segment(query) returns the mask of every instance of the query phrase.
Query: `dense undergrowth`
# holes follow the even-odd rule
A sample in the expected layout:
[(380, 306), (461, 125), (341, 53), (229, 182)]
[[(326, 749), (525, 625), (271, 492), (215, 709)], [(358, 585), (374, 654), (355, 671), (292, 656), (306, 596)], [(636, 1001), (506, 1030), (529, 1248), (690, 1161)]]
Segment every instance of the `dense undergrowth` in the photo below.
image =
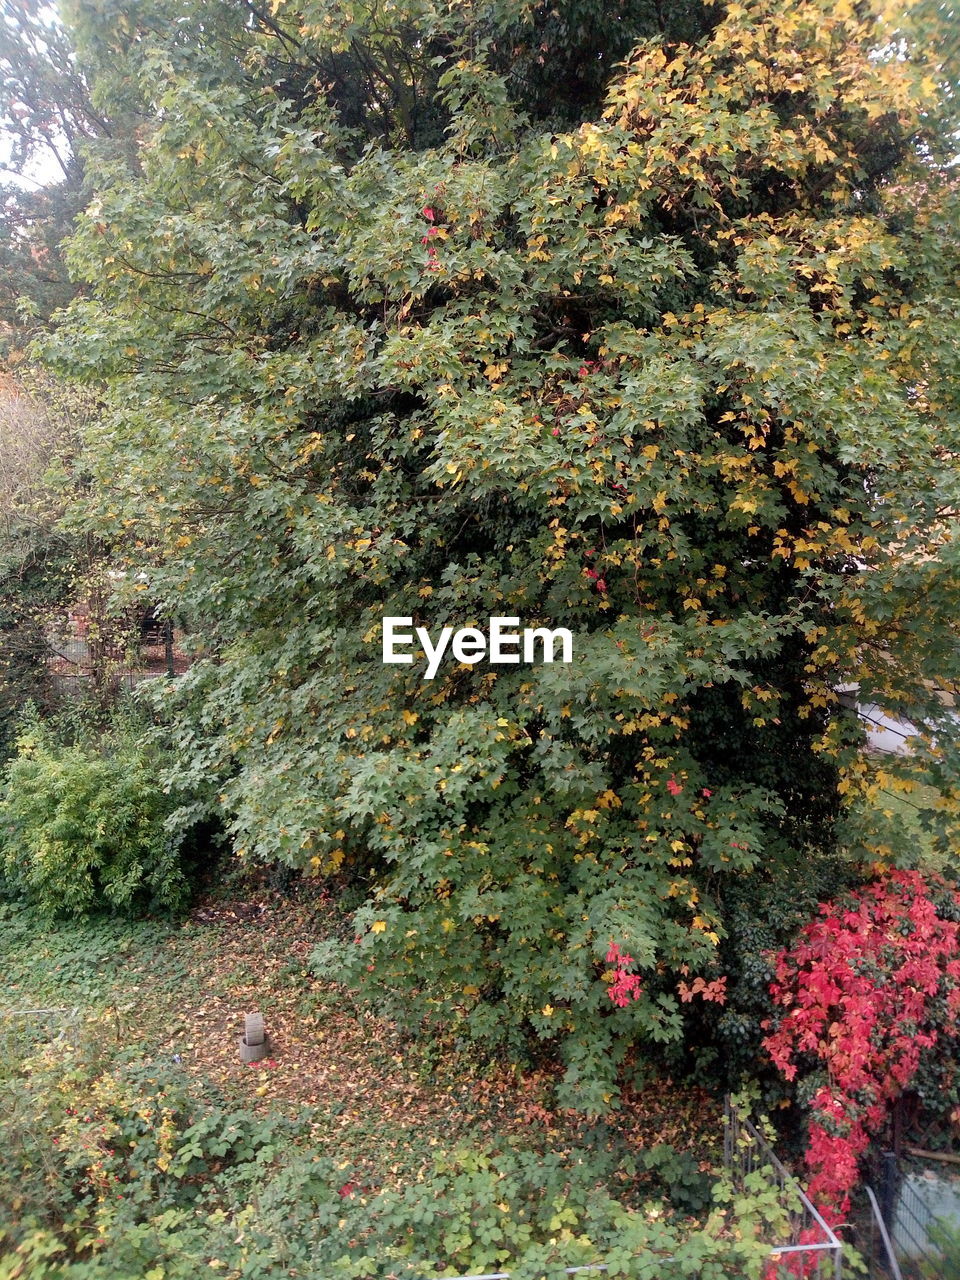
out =
[[(8, 1009), (78, 1007), (76, 1044), (31, 1042), (29, 1017), (5, 1019), (0, 1157), (0, 1280), (176, 1280), (208, 1271), (228, 1277), (429, 1277), (495, 1270), (533, 1279), (602, 1260), (608, 1275), (773, 1278), (760, 1236), (785, 1229), (760, 1190), (733, 1204), (714, 1145), (716, 1096), (746, 1078), (790, 1116), (813, 1104), (806, 1163), (842, 1207), (865, 1143), (907, 1088), (958, 1097), (924, 1057), (960, 1036), (960, 906), (931, 871), (950, 871), (960, 835), (960, 744), (946, 691), (960, 687), (957, 549), (960, 450), (956, 22), (943, 4), (574, 0), (456, 4), (273, 0), (268, 12), (231, 0), (111, 0), (111, 4), (12, 6), (0, 28), (0, 119), (14, 131), (11, 165), (24, 171), (57, 139), (63, 198), (8, 199), (0, 224), (0, 318), (13, 372), (16, 330), (32, 317), (50, 382), (0, 387), (0, 755), (31, 698), (46, 718), (25, 727), (0, 780), (0, 959)], [(190, 633), (188, 670), (143, 687), (141, 724), (114, 717), (110, 631), (142, 637), (150, 622)], [(51, 715), (71, 681), (55, 679), (49, 644), (65, 626), (91, 664), (95, 714), (74, 731)], [(911, 756), (874, 757), (841, 688), (922, 728)], [(302, 889), (281, 900), (261, 882), (202, 897), (205, 849), (215, 830), (240, 862)], [(493, 654), (493, 619), (570, 637), (569, 660)], [(390, 619), (425, 635), (474, 633), (435, 670), (389, 654)], [(275, 1055), (251, 1070), (237, 1060), (243, 1012), (265, 1015)], [(42, 281), (60, 261), (74, 282), (63, 294)]]
[[(42, 717), (30, 710), (21, 723), (12, 754), (0, 773), (0, 898), (27, 903), (47, 918), (82, 917), (110, 911), (135, 918), (147, 911), (170, 911), (185, 907), (195, 889), (205, 859), (197, 857), (202, 808), (196, 795), (188, 795), (162, 779), (170, 748), (141, 710), (131, 700), (105, 709), (91, 700), (64, 706), (58, 715)], [(207, 838), (206, 861), (211, 857)]]
[[(308, 901), (283, 899), (262, 889), (259, 895), (207, 901), (185, 922), (102, 920), (49, 927), (37, 913), (7, 905), (0, 916), (0, 961), (11, 1006), (80, 1006), (84, 1020), (77, 1044), (33, 1044), (8, 1026), (0, 1079), (6, 1134), (0, 1165), (0, 1278), (131, 1277), (176, 1280), (210, 1271), (223, 1276), (365, 1277), (453, 1275), (507, 1267), (517, 1277), (559, 1274), (557, 1268), (601, 1259), (624, 1275), (758, 1275), (764, 1248), (751, 1238), (764, 1221), (774, 1231), (780, 1211), (766, 1192), (735, 1202), (719, 1173), (716, 1117), (704, 1124), (704, 1099), (664, 1084), (626, 1108), (615, 1124), (554, 1110), (542, 1076), (469, 1059), (401, 1034), (354, 1007), (348, 992), (312, 979), (300, 959), (309, 934), (334, 923), (336, 911), (322, 893)], [(244, 1007), (265, 1010), (276, 1056), (254, 1069), (239, 1064), (235, 1039)]]

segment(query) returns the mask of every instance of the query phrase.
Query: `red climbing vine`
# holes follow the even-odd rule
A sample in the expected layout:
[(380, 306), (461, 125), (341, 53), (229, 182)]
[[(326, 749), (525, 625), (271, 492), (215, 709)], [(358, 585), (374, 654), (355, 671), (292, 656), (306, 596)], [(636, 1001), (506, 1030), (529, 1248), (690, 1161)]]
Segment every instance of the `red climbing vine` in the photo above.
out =
[(782, 1013), (764, 1041), (765, 1048), (786, 1079), (793, 1080), (804, 1067), (825, 1073), (811, 1098), (806, 1158), (811, 1196), (839, 1216), (847, 1212), (858, 1174), (858, 1161), (884, 1121), (888, 1105), (910, 1084), (919, 1068), (923, 1051), (960, 1031), (960, 895), (941, 880), (906, 871), (895, 871), (839, 902), (821, 905), (819, 917), (805, 926), (793, 948), (777, 954), (771, 992)]

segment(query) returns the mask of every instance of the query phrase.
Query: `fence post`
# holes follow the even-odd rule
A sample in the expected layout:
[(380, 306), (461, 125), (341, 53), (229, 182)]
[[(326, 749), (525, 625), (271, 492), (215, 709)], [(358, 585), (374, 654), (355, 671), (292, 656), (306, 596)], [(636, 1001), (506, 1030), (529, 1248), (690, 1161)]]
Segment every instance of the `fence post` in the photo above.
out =
[(898, 1179), (898, 1165), (896, 1153), (892, 1151), (884, 1151), (882, 1155), (881, 1210), (883, 1221), (888, 1227), (893, 1221)]
[(164, 643), (166, 667), (166, 674), (171, 680), (175, 675), (174, 647), (173, 626), (172, 620), (167, 618), (164, 623)]
[[(873, 1191), (868, 1184), (865, 1188), (871, 1210), (873, 1221), (878, 1227), (886, 1261), (886, 1266), (894, 1280), (903, 1280), (898, 1261), (884, 1218)], [(871, 1243), (871, 1255), (869, 1261), (870, 1276), (873, 1276), (873, 1248)], [(871, 1241), (874, 1236), (871, 1231)]]

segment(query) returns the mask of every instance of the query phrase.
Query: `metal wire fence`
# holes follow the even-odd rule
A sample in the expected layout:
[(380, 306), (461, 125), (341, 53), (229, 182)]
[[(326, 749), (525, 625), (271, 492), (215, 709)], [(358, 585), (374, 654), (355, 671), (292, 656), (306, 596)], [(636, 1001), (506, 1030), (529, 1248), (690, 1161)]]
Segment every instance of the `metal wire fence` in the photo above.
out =
[(892, 1152), (885, 1152), (873, 1173), (877, 1180), (877, 1193), (869, 1185), (864, 1188), (864, 1203), (856, 1221), (856, 1243), (864, 1257), (870, 1280), (941, 1280), (949, 1270), (950, 1277), (957, 1275), (956, 1262), (946, 1263), (936, 1240), (938, 1223), (947, 1227), (953, 1235), (960, 1231), (960, 1190), (953, 1179), (941, 1180), (919, 1163), (900, 1159)]
[[(727, 1100), (725, 1107), (724, 1142), (724, 1162), (735, 1187), (742, 1192), (748, 1179), (755, 1183), (758, 1176), (776, 1192), (789, 1227), (787, 1236), (770, 1241), (770, 1261), (763, 1280), (842, 1280), (843, 1244), (756, 1128)], [(609, 1270), (608, 1264), (599, 1262), (565, 1268), (565, 1275), (603, 1275)], [(445, 1280), (513, 1280), (509, 1271), (451, 1276)], [(672, 1259), (664, 1257), (661, 1261), (666, 1276)]]
[(154, 641), (144, 640), (122, 644), (101, 641), (94, 644), (84, 637), (68, 634), (48, 637), (49, 654), (47, 664), (57, 688), (64, 694), (82, 693), (92, 689), (118, 691), (122, 689), (131, 689), (144, 680), (160, 676), (182, 675), (191, 660), (182, 647), (179, 638), (172, 635)]
[(865, 1262), (870, 1280), (905, 1280), (899, 1262), (881, 1206), (872, 1187), (864, 1185), (865, 1204), (856, 1224), (857, 1230), (856, 1240)]
[(749, 1175), (759, 1174), (778, 1193), (786, 1214), (788, 1229), (786, 1237), (771, 1242), (771, 1257), (776, 1269), (771, 1276), (809, 1280), (842, 1280), (843, 1244), (800, 1186), (759, 1132), (728, 1100), (725, 1107), (724, 1144), (725, 1163), (736, 1187), (742, 1189)]

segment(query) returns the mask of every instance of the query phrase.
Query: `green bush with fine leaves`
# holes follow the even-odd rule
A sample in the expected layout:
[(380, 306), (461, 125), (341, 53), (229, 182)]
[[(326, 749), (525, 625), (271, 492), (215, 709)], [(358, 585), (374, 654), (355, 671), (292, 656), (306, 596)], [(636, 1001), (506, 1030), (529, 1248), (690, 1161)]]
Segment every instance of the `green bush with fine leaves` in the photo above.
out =
[(98, 744), (58, 742), (50, 732), (33, 725), (19, 737), (16, 756), (8, 763), (0, 783), (0, 886), (8, 895), (27, 900), (47, 915), (80, 915), (103, 910), (129, 913), (148, 908), (175, 908), (184, 901), (188, 890), (175, 839), (165, 824), (175, 805), (158, 783), (156, 764), (147, 748), (123, 736), (107, 737)]

